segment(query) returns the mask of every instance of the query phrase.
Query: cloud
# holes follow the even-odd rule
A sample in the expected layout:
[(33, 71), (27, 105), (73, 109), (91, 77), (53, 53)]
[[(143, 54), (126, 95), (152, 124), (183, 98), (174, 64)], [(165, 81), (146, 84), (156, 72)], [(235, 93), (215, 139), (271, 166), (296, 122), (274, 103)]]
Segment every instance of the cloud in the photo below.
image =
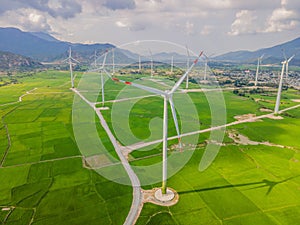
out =
[(195, 27), (194, 23), (193, 23), (189, 21), (188, 20), (185, 24), (185, 27), (184, 25), (186, 35), (194, 35), (195, 33)]
[(81, 13), (82, 9), (81, 5), (75, 1), (69, 0), (49, 0), (48, 3), (48, 11), (51, 16), (56, 17), (61, 17), (66, 19), (74, 17), (78, 14)]
[(82, 9), (80, 4), (75, 1), (69, 0), (27, 0), (26, 3), (32, 8), (39, 10), (43, 12), (46, 12), (53, 17), (61, 17), (65, 19), (68, 19), (74, 17), (81, 12)]
[(116, 26), (122, 28), (126, 28), (131, 31), (140, 31), (145, 30), (148, 25), (148, 23), (145, 19), (142, 23), (142, 21), (137, 21), (131, 20), (131, 21), (127, 18), (116, 21), (115, 24)]
[(275, 9), (269, 17), (266, 22), (266, 28), (264, 32), (268, 33), (275, 32), (281, 32), (287, 30), (292, 30), (299, 26), (300, 18), (300, 14), (299, 16), (300, 10), (300, 4), (299, 0), (281, 0), (281, 7)]
[(106, 0), (106, 1), (103, 5), (109, 9), (113, 10), (128, 9), (134, 9), (135, 7), (135, 1), (133, 0)]
[(242, 10), (238, 12), (237, 11), (235, 21), (233, 22), (231, 26), (231, 31), (227, 34), (232, 35), (251, 34), (256, 33), (258, 30), (257, 26), (256, 28), (257, 22), (256, 24), (257, 18), (254, 12), (252, 11), (246, 10)]
[(267, 22), (267, 26), (265, 32), (280, 32), (286, 30), (290, 30), (295, 29), (295, 27), (299, 25), (299, 14), (292, 10), (288, 10), (284, 8), (280, 8), (275, 10), (274, 10)]
[(128, 22), (120, 21), (116, 21), (115, 24), (116, 26), (121, 28), (125, 28), (129, 26)]
[(4, 13), (3, 17), (8, 19), (7, 23), (12, 24), (10, 25), (18, 24), (18, 27), (28, 31), (38, 31), (51, 32), (52, 30), (51, 26), (50, 26), (46, 17), (44, 14), (36, 10), (32, 9), (20, 9), (13, 11), (9, 11), (5, 13)]
[(27, 1), (19, 0), (10, 1), (6, 0), (2, 0), (5, 2), (3, 3), (4, 7), (1, 7), (0, 13), (4, 13), (8, 11), (13, 11), (21, 9), (33, 9), (37, 10), (41, 12), (45, 12), (55, 18), (57, 17), (61, 17), (65, 19), (73, 18), (74, 17), (82, 11), (82, 7), (81, 6), (78, 2), (70, 0), (25, 0)]
[(211, 34), (214, 28), (215, 27), (208, 25), (206, 25), (202, 28), (201, 33), (203, 35), (207, 35)]

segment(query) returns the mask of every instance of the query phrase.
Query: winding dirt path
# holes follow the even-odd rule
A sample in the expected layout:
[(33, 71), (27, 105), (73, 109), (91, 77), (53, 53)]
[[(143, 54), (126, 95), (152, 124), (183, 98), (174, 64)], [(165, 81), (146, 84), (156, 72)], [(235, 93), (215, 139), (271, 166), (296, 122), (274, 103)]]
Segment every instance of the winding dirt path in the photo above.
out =
[(34, 89), (28, 91), (27, 90), (25, 94), (21, 95), (18, 99), (18, 101), (12, 102), (1, 104), (0, 103), (0, 107), (3, 106), (5, 106), (15, 104), (23, 101), (23, 97), (25, 97), (25, 96), (30, 94), (38, 88), (34, 88)]

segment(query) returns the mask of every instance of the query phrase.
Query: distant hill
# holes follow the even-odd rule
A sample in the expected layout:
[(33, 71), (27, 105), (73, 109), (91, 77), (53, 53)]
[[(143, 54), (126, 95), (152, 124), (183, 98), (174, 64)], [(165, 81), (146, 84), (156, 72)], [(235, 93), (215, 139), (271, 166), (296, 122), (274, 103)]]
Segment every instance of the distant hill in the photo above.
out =
[(40, 32), (28, 32), (31, 34), (41, 39), (43, 39), (47, 41), (57, 42), (61, 42), (59, 40), (50, 35), (46, 33)]
[(291, 61), (291, 65), (300, 65), (300, 54), (297, 54), (300, 50), (300, 38), (295, 39), (272, 47), (260, 49), (256, 51), (239, 51), (231, 52), (221, 55), (217, 56), (212, 59), (217, 60), (232, 62), (247, 63), (255, 63), (257, 60), (257, 58), (264, 54), (263, 62), (264, 61), (270, 63), (280, 63), (283, 59), (283, 54), (282, 50), (284, 50), (287, 57), (294, 55), (292, 54), (296, 54), (295, 59)]
[(18, 29), (14, 28), (0, 28), (0, 50), (30, 57), (37, 61), (50, 62), (62, 59), (67, 55), (67, 51), (71, 45), (72, 50), (82, 56), (81, 58), (87, 61), (92, 54), (95, 50), (104, 52), (107, 49), (114, 48), (114, 46), (110, 44), (93, 44), (89, 45), (83, 44), (75, 44), (67, 42), (60, 41), (48, 34), (37, 32), (39, 33), (24, 32)]
[[(115, 48), (115, 46), (107, 43), (101, 44), (85, 44), (65, 42), (57, 39), (46, 33), (38, 32), (24, 32), (15, 28), (0, 28), (0, 51), (10, 52), (16, 54), (32, 58), (34, 60), (42, 62), (59, 62), (68, 57), (68, 51), (69, 47), (72, 47), (73, 56), (83, 64), (89, 64), (93, 62), (94, 58), (94, 51), (96, 50), (99, 55), (103, 54), (106, 50)], [(263, 63), (278, 64), (283, 60), (282, 49), (284, 49), (287, 56), (288, 57), (300, 51), (300, 38), (268, 48), (260, 49), (256, 51), (239, 51), (231, 52), (211, 58), (215, 61), (238, 63), (257, 63), (257, 58), (264, 54)], [(138, 55), (132, 52), (122, 49), (115, 49), (115, 61), (119, 63), (128, 63), (137, 62), (138, 59)], [(176, 53), (168, 53), (163, 52), (153, 55), (153, 61), (170, 62), (173, 55), (175, 61), (186, 61), (187, 57)], [(300, 65), (300, 54), (295, 57), (291, 62), (291, 65)], [(150, 55), (142, 57), (142, 60), (150, 60)], [(108, 56), (107, 60), (108, 64), (112, 60), (112, 56)]]
[(26, 57), (8, 52), (6, 52), (0, 51), (0, 71), (19, 70), (28, 70), (34, 68), (39, 68), (44, 67), (40, 63), (28, 57)]

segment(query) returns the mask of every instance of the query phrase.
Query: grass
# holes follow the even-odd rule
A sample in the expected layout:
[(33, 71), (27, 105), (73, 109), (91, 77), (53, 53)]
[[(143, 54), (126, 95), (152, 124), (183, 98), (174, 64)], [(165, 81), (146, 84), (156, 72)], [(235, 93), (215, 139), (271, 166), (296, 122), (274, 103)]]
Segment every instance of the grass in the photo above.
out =
[(252, 140), (261, 142), (266, 141), (276, 144), (281, 145), (293, 147), (299, 149), (299, 144), (297, 140), (299, 136), (300, 116), (300, 112), (299, 108), (289, 111), (286, 115), (283, 120), (276, 120), (276, 125), (274, 124), (274, 120), (270, 119), (263, 119), (263, 122), (250, 123), (246, 124), (242, 124), (235, 127), (239, 132), (247, 136)]
[[(84, 168), (81, 156), (74, 137), (72, 123), (72, 108), (73, 94), (69, 89), (69, 72), (47, 71), (30, 76), (17, 76), (18, 83), (0, 88), (1, 95), (7, 98), (0, 99), (0, 114), (2, 118), (0, 125), (0, 151), (1, 159), (8, 146), (8, 141), (5, 126), (7, 127), (11, 141), (7, 156), (4, 161), (4, 167), (0, 168), (0, 178), (1, 182), (0, 193), (0, 207), (11, 207), (10, 211), (0, 211), (0, 223), (20, 225), (25, 224), (41, 225), (62, 224), (123, 224), (131, 205), (132, 193), (132, 187), (117, 184), (108, 180), (91, 170)], [(112, 146), (102, 127), (98, 124), (97, 129), (107, 149), (114, 154)], [(19, 97), (34, 88), (38, 88), (22, 98), (23, 101), (9, 105), (1, 105), (7, 103), (18, 101)]]
[[(240, 124), (232, 128), (255, 141), (268, 141), (275, 144), (289, 146), (295, 149), (281, 148), (261, 145), (255, 146), (244, 145), (235, 146), (226, 136), (224, 142), (228, 145), (222, 148), (216, 159), (208, 169), (202, 172), (198, 170), (199, 162), (203, 154), (204, 148), (198, 148), (188, 163), (176, 174), (169, 179), (168, 185), (178, 191), (180, 198), (179, 202), (174, 206), (165, 208), (146, 203), (137, 224), (250, 224), (294, 224), (299, 218), (298, 214), (300, 202), (298, 192), (300, 179), (299, 152), (299, 123), (300, 109), (295, 109), (286, 113), (283, 120), (276, 120), (266, 119), (253, 123)], [(227, 110), (227, 122), (234, 122), (234, 116), (252, 113), (258, 115), (264, 114), (259, 109), (266, 106), (247, 97), (236, 96), (229, 92), (224, 92)], [(160, 146), (147, 152), (139, 151), (130, 154), (135, 160), (130, 163), (135, 166), (153, 165), (161, 160), (161, 156), (157, 154)], [(198, 109), (202, 109), (200, 116), (202, 124), (210, 124), (210, 119), (207, 104), (202, 97), (197, 98), (198, 93), (189, 93)], [(298, 91), (290, 90), (284, 93), (282, 108), (290, 107), (296, 104), (290, 100), (299, 98)], [(161, 184), (155, 184), (153, 185), (145, 185), (146, 190)], [(276, 96), (267, 97), (274, 100)]]
[[(178, 191), (180, 195), (180, 200), (176, 205), (168, 208), (168, 209), (146, 203), (139, 220), (137, 224), (146, 224), (155, 216), (159, 220), (165, 217), (159, 213), (164, 209), (170, 214), (175, 222), (174, 224), (222, 224), (243, 224), (276, 224), (274, 217), (275, 212), (281, 209), (290, 208), (297, 211), (300, 203), (299, 195), (297, 195), (300, 180), (297, 176), (300, 171), (292, 171), (287, 169), (291, 163), (290, 159), (293, 155), (285, 154), (277, 155), (279, 149), (269, 147), (267, 152), (261, 155), (261, 151), (267, 149), (263, 146), (247, 146), (247, 148), (239, 146), (222, 147), (220, 154), (210, 168), (203, 172), (198, 172), (198, 165), (202, 155), (202, 149), (197, 150), (188, 164), (177, 174), (169, 179), (169, 186)], [(295, 215), (296, 220), (299, 217)]]
[[(131, 205), (133, 188), (107, 180), (94, 171), (83, 167), (82, 156), (77, 146), (73, 132), (71, 108), (74, 95), (69, 89), (69, 72), (46, 71), (30, 76), (17, 76), (18, 83), (0, 87), (0, 96), (0, 154), (2, 158), (8, 146), (7, 127), (11, 141), (7, 156), (4, 161), (4, 167), (0, 168), (0, 205), (10, 207), (10, 211), (0, 211), (0, 223), (20, 225), (21, 224), (46, 225), (59, 224), (123, 224)], [(299, 128), (300, 108), (285, 112), (283, 120), (264, 119), (258, 122), (235, 125), (233, 129), (255, 141), (268, 141), (275, 144), (289, 146), (285, 148), (261, 145), (236, 145), (226, 135), (217, 158), (207, 170), (200, 172), (198, 168), (207, 144), (210, 133), (203, 133), (199, 137), (194, 136), (197, 146), (194, 152), (169, 151), (169, 157), (175, 157), (174, 163), (170, 160), (169, 169), (186, 160), (185, 166), (171, 176), (167, 183), (181, 195), (178, 204), (171, 207), (163, 207), (146, 203), (136, 224), (208, 224), (212, 225), (295, 224), (299, 221), (300, 199), (299, 194), (300, 180)], [(273, 92), (268, 95), (250, 95), (246, 97), (237, 96), (229, 91), (223, 93), (226, 106), (225, 122), (219, 115), (224, 112), (217, 103), (221, 103), (220, 95), (213, 93), (204, 93), (174, 94), (174, 100), (181, 129), (185, 132), (209, 128), (213, 118), (216, 125), (235, 121), (234, 116), (252, 113), (261, 116), (260, 107), (272, 108), (276, 97)], [(161, 139), (163, 106), (162, 97), (152, 97), (130, 100), (132, 107), (127, 114), (119, 114), (117, 119), (110, 111), (102, 111), (109, 125), (113, 130), (121, 143), (132, 144), (140, 141)], [(143, 177), (145, 166), (161, 162), (161, 143), (130, 153), (130, 161), (146, 190), (161, 184), (147, 184), (148, 180), (161, 174), (161, 166), (156, 166), (151, 172), (150, 177)], [(107, 100), (126, 97), (135, 97), (141, 94), (149, 94), (108, 80), (105, 84), (105, 95)], [(96, 129), (104, 147), (112, 157), (118, 158), (108, 137), (96, 118)], [(297, 104), (290, 99), (299, 99), (299, 92), (293, 90), (283, 91), (281, 109)], [(126, 109), (128, 102), (106, 103), (112, 109)], [(169, 136), (177, 135), (170, 110), (169, 109)], [(84, 94), (89, 100), (101, 101), (101, 96), (94, 92), (88, 92)], [(19, 97), (35, 87), (31, 94), (24, 96), (22, 102), (6, 105), (2, 104), (18, 101)], [(100, 77), (95, 74), (89, 78), (92, 83), (91, 91)], [(169, 141), (169, 148), (177, 144), (177, 140)], [(195, 108), (186, 108), (191, 100)], [(121, 179), (124, 174), (122, 170), (116, 179)], [(123, 77), (124, 80), (131, 80), (130, 77)], [(195, 121), (200, 120), (200, 127)]]

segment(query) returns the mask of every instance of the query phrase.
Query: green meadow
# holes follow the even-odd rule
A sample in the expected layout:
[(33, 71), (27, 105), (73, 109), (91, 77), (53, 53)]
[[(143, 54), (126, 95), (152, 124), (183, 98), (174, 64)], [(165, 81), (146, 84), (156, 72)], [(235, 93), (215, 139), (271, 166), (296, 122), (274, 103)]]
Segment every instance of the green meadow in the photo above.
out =
[[(284, 147), (267, 146), (262, 144), (258, 145), (240, 145), (229, 143), (222, 147), (215, 161), (207, 170), (200, 172), (198, 168), (205, 148), (197, 148), (190, 160), (181, 171), (169, 179), (168, 186), (172, 187), (179, 193), (180, 199), (176, 205), (169, 207), (156, 206), (149, 203), (145, 204), (137, 224), (237, 224), (297, 224), (299, 220), (300, 200), (299, 190), (300, 184), (300, 170), (299, 153), (300, 147), (299, 134), (300, 108), (289, 112), (294, 118), (286, 117), (279, 121), (267, 119), (253, 123), (241, 124), (230, 128), (248, 136), (251, 140), (262, 141), (283, 145)], [(134, 160), (134, 165), (143, 165), (150, 162), (151, 158)], [(153, 163), (159, 156), (155, 155), (152, 160)]]
[[(17, 225), (22, 224), (44, 225), (59, 224), (123, 224), (130, 208), (132, 197), (132, 188), (111, 182), (92, 170), (84, 167), (81, 155), (74, 138), (72, 124), (72, 106), (74, 93), (69, 89), (69, 72), (49, 71), (35, 74), (34, 76), (17, 77), (18, 83), (5, 86), (0, 88), (0, 111), (1, 119), (0, 153), (1, 157), (0, 178), (0, 218), (1, 224)], [(102, 128), (98, 125), (99, 135), (105, 139), (105, 134)], [(113, 150), (109, 140), (104, 140), (107, 148)], [(28, 90), (32, 93), (23, 96), (21, 102), (17, 102), (20, 96), (24, 95)], [(120, 191), (112, 192), (111, 189)]]
[[(108, 180), (86, 166), (74, 136), (72, 122), (72, 110), (74, 94), (70, 89), (69, 72), (46, 71), (33, 74), (21, 74), (15, 76), (17, 82), (0, 87), (0, 161), (0, 224), (19, 225), (23, 224), (42, 225), (123, 224), (130, 209), (132, 198), (132, 188)], [(206, 149), (211, 132), (201, 133), (197, 139), (197, 144), (192, 156), (182, 169), (168, 180), (168, 186), (174, 188), (179, 194), (179, 201), (175, 206), (165, 207), (145, 203), (137, 223), (143, 225), (157, 224), (250, 225), (297, 224), (300, 219), (300, 128), (300, 107), (281, 114), (282, 118), (277, 120), (266, 118), (251, 123), (243, 123), (228, 127), (221, 144), (219, 153), (211, 165), (204, 171), (199, 171), (199, 164)], [(163, 99), (159, 96), (149, 96), (147, 92), (106, 79), (105, 92), (106, 105), (111, 109), (101, 111), (113, 133), (121, 144), (128, 145), (143, 141), (161, 140), (162, 131)], [(261, 108), (273, 110), (276, 98), (276, 91), (272, 92), (239, 96), (230, 91), (221, 92), (192, 92), (184, 94), (178, 93), (173, 95), (180, 127), (183, 133), (210, 128), (211, 124), (220, 125), (236, 121), (235, 116), (247, 114), (261, 115), (270, 114)], [(161, 161), (161, 143), (130, 152), (129, 158), (130, 164), (137, 167), (151, 165)], [(292, 99), (300, 99), (300, 92), (290, 89), (282, 93), (281, 110), (298, 104)], [(106, 133), (96, 119), (98, 134), (106, 149), (113, 157), (118, 158)], [(235, 143), (229, 136), (230, 132), (239, 133), (258, 143), (254, 145)], [(97, 99), (97, 107), (101, 107), (102, 97), (98, 90), (88, 92), (82, 88), (82, 92), (89, 99)], [(169, 107), (169, 136), (176, 136), (176, 130)], [(171, 150), (178, 141), (174, 139), (168, 143), (170, 148), (169, 155), (176, 154), (179, 158), (181, 153)], [(96, 74), (92, 74), (89, 78), (93, 82), (90, 87), (92, 91), (100, 77)], [(154, 83), (147, 79), (146, 84), (154, 87), (167, 88), (161, 83)], [(143, 188), (148, 189), (162, 185), (157, 183), (150, 185), (144, 185)], [(138, 77), (121, 76), (120, 79), (131, 81)], [(83, 74), (76, 73), (76, 86)], [(131, 98), (125, 101), (113, 102), (114, 99)], [(194, 106), (188, 109), (189, 102)], [(191, 88), (198, 87), (194, 83)], [(136, 98), (142, 95), (146, 97)]]

